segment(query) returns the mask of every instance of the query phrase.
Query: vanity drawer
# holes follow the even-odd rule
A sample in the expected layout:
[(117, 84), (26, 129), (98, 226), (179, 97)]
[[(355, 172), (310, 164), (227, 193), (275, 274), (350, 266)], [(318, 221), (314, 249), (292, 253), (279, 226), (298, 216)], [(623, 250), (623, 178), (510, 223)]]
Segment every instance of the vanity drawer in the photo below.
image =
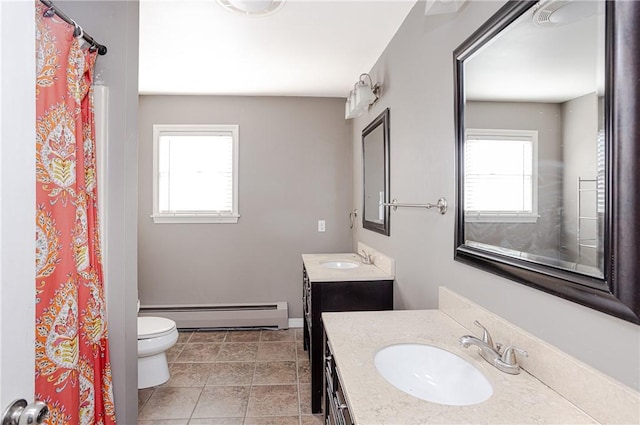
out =
[(333, 377), (334, 376), (335, 364), (333, 357), (327, 346), (325, 357), (325, 380), (327, 391), (334, 392), (336, 388)]
[(334, 398), (335, 406), (337, 410), (336, 414), (337, 414), (339, 420), (342, 419), (342, 424), (347, 425), (353, 425), (353, 422), (351, 418), (350, 411), (347, 404), (346, 398), (344, 395), (341, 384), (336, 374), (335, 376), (334, 374), (337, 387)]
[[(329, 402), (326, 407), (325, 418), (325, 424), (328, 425), (343, 425), (338, 422), (338, 417), (337, 417), (333, 402)], [(329, 391), (327, 391), (326, 398), (327, 396), (327, 400), (331, 400), (333, 394)]]
[(325, 415), (325, 424), (330, 425), (352, 425), (354, 424), (351, 418), (349, 410), (346, 404), (341, 402), (339, 398), (327, 391), (327, 396), (330, 401), (328, 404), (327, 411)]
[(325, 395), (326, 399), (325, 408), (325, 425), (353, 425), (347, 401), (341, 384), (339, 378), (334, 358), (327, 342), (325, 342)]
[(311, 357), (311, 346), (312, 324), (312, 319), (311, 314), (312, 310), (311, 297), (311, 284), (306, 269), (303, 265), (303, 292), (302, 296), (303, 306), (303, 349), (308, 352), (310, 359)]

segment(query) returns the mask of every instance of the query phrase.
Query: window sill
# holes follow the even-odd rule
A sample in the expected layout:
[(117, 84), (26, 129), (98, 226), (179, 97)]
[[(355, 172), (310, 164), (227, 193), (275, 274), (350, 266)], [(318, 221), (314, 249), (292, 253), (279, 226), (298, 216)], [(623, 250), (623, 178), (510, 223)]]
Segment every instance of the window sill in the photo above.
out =
[(465, 223), (530, 223), (535, 224), (540, 216), (536, 214), (465, 214), (464, 219)]
[(169, 224), (173, 223), (180, 224), (189, 223), (196, 224), (201, 223), (224, 224), (233, 224), (237, 223), (240, 216), (237, 214), (228, 214), (224, 215), (212, 214), (154, 214), (150, 216), (153, 220), (154, 224)]

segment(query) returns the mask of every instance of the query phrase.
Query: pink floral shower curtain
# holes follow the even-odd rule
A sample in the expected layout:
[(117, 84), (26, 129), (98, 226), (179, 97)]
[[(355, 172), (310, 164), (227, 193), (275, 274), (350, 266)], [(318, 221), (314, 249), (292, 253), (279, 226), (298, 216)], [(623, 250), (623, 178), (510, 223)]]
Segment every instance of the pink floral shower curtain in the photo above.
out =
[(53, 425), (115, 424), (115, 416), (108, 346), (106, 312), (103, 285), (98, 217), (93, 105), (91, 88), (96, 52), (81, 48), (80, 40), (73, 37), (74, 27), (55, 17), (43, 17), (45, 7), (36, 0), (36, 205), (36, 357), (35, 378), (36, 398), (46, 402), (51, 410), (47, 423)]

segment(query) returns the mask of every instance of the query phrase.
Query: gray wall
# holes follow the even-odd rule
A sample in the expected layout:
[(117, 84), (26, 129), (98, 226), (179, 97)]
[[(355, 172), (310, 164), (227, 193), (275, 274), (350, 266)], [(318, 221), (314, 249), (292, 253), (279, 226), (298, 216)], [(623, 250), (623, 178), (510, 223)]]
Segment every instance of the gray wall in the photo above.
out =
[(470, 222), (465, 225), (465, 239), (558, 259), (560, 253), (562, 181), (562, 110), (560, 104), (521, 102), (467, 102), (465, 113), (466, 127), (474, 129), (501, 129), (538, 130), (538, 220), (534, 223), (488, 223)]
[(109, 115), (108, 186), (106, 220), (107, 227), (106, 242), (109, 248), (106, 254), (107, 269), (105, 273), (109, 327), (109, 336), (117, 422), (123, 424), (135, 424), (137, 420), (137, 323), (136, 318), (137, 280), (136, 219), (137, 189), (137, 84), (138, 54), (138, 1), (75, 1), (54, 2), (68, 15), (77, 21), (91, 36), (108, 47), (108, 55), (98, 57), (96, 68), (96, 81), (109, 87)]
[[(142, 305), (288, 301), (290, 318), (302, 318), (301, 289), (301, 253), (349, 252), (351, 243), (348, 218), (351, 195), (351, 168), (350, 123), (344, 120), (344, 99), (266, 97), (156, 96), (140, 96), (139, 157), (139, 294)], [(239, 222), (235, 224), (154, 224), (150, 216), (152, 212), (152, 124), (239, 124)], [(326, 233), (317, 233), (317, 222), (326, 219)]]
[(434, 202), (442, 195), (450, 201), (451, 210), (444, 216), (425, 210), (400, 209), (391, 212), (391, 236), (387, 237), (362, 229), (359, 223), (354, 232), (355, 239), (363, 242), (396, 259), (397, 273), (395, 292), (397, 309), (437, 308), (437, 287), (444, 285), (620, 381), (636, 389), (640, 389), (640, 327), (618, 319), (454, 261), (454, 212), (455, 203), (453, 50), (505, 3), (503, 2), (473, 1), (467, 3), (455, 15), (424, 16), (424, 2), (417, 3), (371, 71), (373, 80), (382, 84), (382, 97), (369, 112), (354, 120), (352, 137), (354, 208), (362, 209), (360, 131), (387, 106), (391, 108), (391, 197), (403, 202)]
[[(577, 216), (578, 210), (577, 181), (578, 177), (585, 179), (596, 179), (597, 171), (597, 145), (599, 116), (598, 111), (598, 98), (595, 92), (566, 102), (562, 105), (564, 121), (563, 134), (563, 155), (565, 159), (564, 176), (564, 230), (563, 235), (568, 252), (569, 260), (596, 267), (596, 250), (591, 248), (582, 248), (580, 258), (578, 257), (577, 236)], [(580, 213), (582, 217), (596, 216), (596, 192), (583, 192)], [(581, 220), (581, 238), (597, 238), (597, 224), (595, 220)], [(584, 183), (583, 188), (595, 188), (595, 184)]]

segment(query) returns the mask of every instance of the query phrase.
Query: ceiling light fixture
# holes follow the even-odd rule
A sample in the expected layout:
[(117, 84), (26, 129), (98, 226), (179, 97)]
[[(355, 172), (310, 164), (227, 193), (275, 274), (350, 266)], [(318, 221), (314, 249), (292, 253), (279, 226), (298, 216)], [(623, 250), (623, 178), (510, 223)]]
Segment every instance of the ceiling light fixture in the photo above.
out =
[(539, 2), (534, 8), (532, 18), (534, 24), (545, 27), (565, 25), (585, 19), (595, 15), (599, 14), (599, 4), (594, 1), (582, 1), (582, 2), (566, 0), (547, 0)]
[(354, 89), (350, 91), (345, 104), (345, 119), (350, 119), (361, 115), (369, 106), (374, 104), (378, 100), (381, 87), (380, 84), (373, 84), (370, 74), (364, 73), (360, 75), (360, 76), (358, 81), (354, 84)]
[(245, 16), (264, 16), (272, 14), (281, 9), (286, 0), (216, 0), (222, 7), (231, 12)]

